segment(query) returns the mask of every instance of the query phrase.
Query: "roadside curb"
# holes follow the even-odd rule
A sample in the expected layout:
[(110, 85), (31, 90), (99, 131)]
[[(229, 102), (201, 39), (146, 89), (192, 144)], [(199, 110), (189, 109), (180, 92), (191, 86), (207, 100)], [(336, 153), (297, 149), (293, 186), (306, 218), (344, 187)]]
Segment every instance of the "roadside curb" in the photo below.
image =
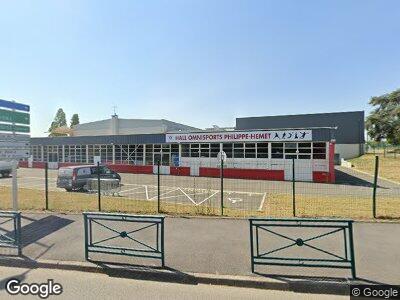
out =
[(349, 295), (350, 281), (327, 281), (320, 279), (293, 279), (289, 280), (269, 278), (258, 276), (241, 276), (214, 274), (195, 273), (183, 272), (167, 268), (118, 265), (106, 265), (105, 263), (95, 262), (60, 261), (54, 260), (32, 260), (28, 258), (4, 257), (0, 259), (0, 266), (7, 267), (25, 268), (34, 269), (51, 269), (75, 271), (104, 274), (113, 277), (120, 277), (141, 280), (145, 280), (186, 284), (195, 285), (199, 284), (220, 285), (249, 288), (253, 288), (286, 291), (290, 292), (344, 295)]

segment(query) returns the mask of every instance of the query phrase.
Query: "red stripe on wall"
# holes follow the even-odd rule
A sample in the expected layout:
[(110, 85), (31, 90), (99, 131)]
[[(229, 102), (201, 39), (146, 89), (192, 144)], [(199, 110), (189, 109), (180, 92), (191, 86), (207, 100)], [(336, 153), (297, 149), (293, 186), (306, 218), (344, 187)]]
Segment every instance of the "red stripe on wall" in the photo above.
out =
[(33, 162), (32, 165), (33, 168), (45, 168), (45, 162)]
[(183, 176), (190, 176), (190, 167), (170, 167), (170, 175)]
[[(272, 180), (284, 181), (284, 170), (277, 170), (255, 169), (249, 169), (229, 168), (225, 168), (224, 171), (224, 177), (227, 178), (253, 179)], [(211, 168), (199, 167), (199, 175), (206, 177), (220, 177), (220, 168)]]
[(115, 164), (107, 164), (108, 167), (112, 170), (116, 172), (125, 173), (144, 174), (152, 174), (153, 172), (153, 166), (151, 165), (141, 166), (135, 165)]
[(329, 172), (317, 171), (313, 171), (313, 182), (325, 183), (329, 183), (330, 181), (330, 174)]
[(19, 161), (19, 167), (24, 168), (28, 168), (28, 161)]

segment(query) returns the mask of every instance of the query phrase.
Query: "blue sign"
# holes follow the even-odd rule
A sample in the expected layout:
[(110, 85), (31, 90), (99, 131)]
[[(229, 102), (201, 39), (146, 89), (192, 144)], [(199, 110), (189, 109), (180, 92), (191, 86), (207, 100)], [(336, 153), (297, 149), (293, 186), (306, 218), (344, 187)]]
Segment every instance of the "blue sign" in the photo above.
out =
[(180, 162), (179, 161), (179, 155), (175, 154), (172, 154), (172, 160), (173, 164), (175, 167), (179, 167)]
[(0, 99), (0, 107), (17, 110), (29, 112), (30, 110), (30, 106), (25, 104), (9, 101), (4, 100)]

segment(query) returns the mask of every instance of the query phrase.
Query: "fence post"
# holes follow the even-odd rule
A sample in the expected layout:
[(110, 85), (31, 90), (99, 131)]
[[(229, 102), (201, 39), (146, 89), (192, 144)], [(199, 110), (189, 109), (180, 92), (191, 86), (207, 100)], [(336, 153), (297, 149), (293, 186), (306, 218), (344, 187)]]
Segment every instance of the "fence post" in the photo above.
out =
[(18, 256), (21, 256), (22, 254), (21, 236), (21, 213), (18, 213), (16, 223), (16, 229), (15, 227), (17, 234), (18, 252)]
[(46, 162), (45, 165), (45, 210), (48, 210), (49, 209), (48, 202), (49, 198), (48, 200), (48, 162)]
[(293, 157), (292, 162), (292, 197), (293, 205), (292, 203), (293, 211), (293, 217), (297, 216), (296, 215), (296, 202), (295, 193), (296, 195), (295, 188), (295, 160)]
[(158, 160), (157, 163), (157, 213), (160, 213), (160, 160)]
[[(85, 250), (84, 248), (85, 254), (85, 259), (87, 262), (88, 258), (88, 231), (87, 220), (87, 216), (84, 212), (83, 216), (84, 218), (84, 236), (85, 242), (84, 241)], [(91, 232), (90, 233), (91, 235)]]
[(348, 223), (349, 237), (349, 241), (351, 260), (351, 270), (353, 279), (356, 279), (356, 274), (355, 259), (355, 255), (353, 237), (353, 222), (351, 221), (349, 222)]
[(251, 272), (254, 273), (254, 261), (253, 257), (254, 249), (253, 250), (254, 245), (252, 244), (254, 244), (253, 239), (253, 223), (251, 218), (250, 221), (250, 248), (251, 256), (250, 254), (251, 260)]
[(378, 179), (379, 161), (379, 155), (375, 156), (375, 170), (374, 175), (373, 192), (373, 208), (372, 206), (373, 212), (373, 218), (376, 218), (376, 199), (377, 183)]
[(221, 210), (221, 216), (225, 215), (224, 214), (224, 200), (223, 196), (224, 188), (224, 161), (222, 157), (221, 159), (220, 177), (220, 186), (221, 200), (220, 198), (221, 204), (220, 202)]
[(97, 177), (98, 189), (97, 193), (98, 191), (98, 210), (101, 211), (101, 188), (100, 171), (100, 162), (97, 162)]

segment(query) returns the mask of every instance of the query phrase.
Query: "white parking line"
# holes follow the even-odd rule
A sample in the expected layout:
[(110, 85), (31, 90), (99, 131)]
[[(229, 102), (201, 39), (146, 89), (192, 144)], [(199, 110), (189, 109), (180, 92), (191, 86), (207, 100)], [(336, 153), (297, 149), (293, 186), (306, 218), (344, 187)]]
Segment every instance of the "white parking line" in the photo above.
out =
[(264, 194), (258, 210), (258, 211), (262, 211), (262, 209), (264, 205), (266, 199), (267, 193), (265, 192)]

